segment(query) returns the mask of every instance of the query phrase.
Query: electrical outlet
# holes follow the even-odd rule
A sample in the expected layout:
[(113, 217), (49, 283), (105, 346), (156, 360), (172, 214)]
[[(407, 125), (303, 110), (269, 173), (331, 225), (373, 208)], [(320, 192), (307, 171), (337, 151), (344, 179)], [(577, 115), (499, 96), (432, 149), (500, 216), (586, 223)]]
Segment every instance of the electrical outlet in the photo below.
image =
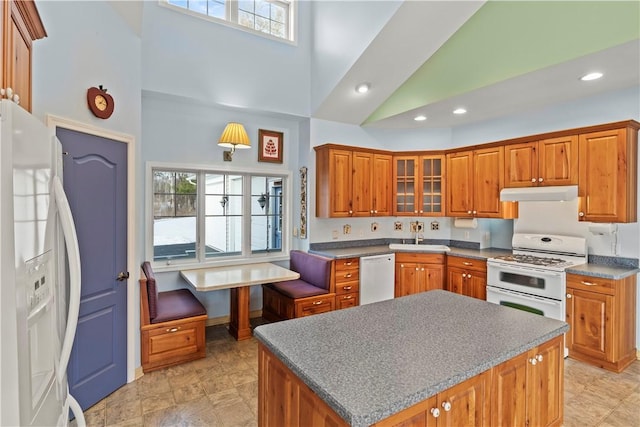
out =
[(403, 226), (402, 222), (395, 222), (394, 225), (394, 230), (397, 231), (401, 231), (403, 230)]
[(347, 235), (351, 233), (351, 226), (348, 224), (347, 224), (343, 226), (343, 234)]
[(337, 238), (338, 240), (338, 231), (336, 230), (332, 230), (332, 239), (336, 240)]
[(439, 222), (437, 221), (432, 221), (430, 225), (431, 226), (431, 230), (439, 230)]
[(469, 239), (470, 238), (470, 234), (469, 231), (464, 231), (464, 237), (465, 239)]
[(373, 222), (372, 224), (371, 222), (371, 230), (372, 232), (376, 232), (377, 231), (379, 226), (377, 222)]
[(296, 237), (298, 236), (299, 232), (299, 231), (298, 227), (294, 227), (293, 230), (293, 236)]
[(424, 230), (424, 222), (419, 222), (418, 221), (417, 226), (416, 232), (423, 232)]

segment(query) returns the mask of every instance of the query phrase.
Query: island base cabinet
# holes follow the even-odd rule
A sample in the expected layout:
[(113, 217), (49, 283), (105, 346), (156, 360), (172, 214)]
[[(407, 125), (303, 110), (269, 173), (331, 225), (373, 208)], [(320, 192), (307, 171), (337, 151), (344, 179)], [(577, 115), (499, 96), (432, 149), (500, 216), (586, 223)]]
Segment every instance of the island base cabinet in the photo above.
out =
[(493, 372), (491, 396), (491, 426), (558, 426), (562, 424), (563, 416), (563, 402), (564, 354), (562, 337), (558, 337), (493, 368)]
[[(563, 420), (563, 399), (564, 351), (563, 336), (559, 336), (486, 371), (474, 376), (373, 424), (376, 427), (450, 427), (473, 426), (525, 426), (529, 427), (560, 426)], [(346, 422), (260, 342), (259, 346), (258, 423), (260, 427), (311, 427), (348, 426)]]
[(258, 427), (338, 427), (349, 425), (340, 417), (295, 375), (275, 356), (260, 343), (258, 355), (259, 360), (258, 407)]

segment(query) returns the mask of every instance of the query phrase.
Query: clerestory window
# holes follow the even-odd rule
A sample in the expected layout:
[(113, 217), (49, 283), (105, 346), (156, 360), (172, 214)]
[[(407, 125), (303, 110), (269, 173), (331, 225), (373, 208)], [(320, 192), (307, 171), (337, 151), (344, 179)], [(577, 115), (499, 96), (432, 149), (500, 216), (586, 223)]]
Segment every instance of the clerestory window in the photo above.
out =
[(216, 21), (221, 21), (239, 28), (281, 39), (295, 42), (293, 27), (294, 19), (295, 0), (160, 0), (161, 4), (166, 5), (175, 10), (186, 11), (197, 16)]

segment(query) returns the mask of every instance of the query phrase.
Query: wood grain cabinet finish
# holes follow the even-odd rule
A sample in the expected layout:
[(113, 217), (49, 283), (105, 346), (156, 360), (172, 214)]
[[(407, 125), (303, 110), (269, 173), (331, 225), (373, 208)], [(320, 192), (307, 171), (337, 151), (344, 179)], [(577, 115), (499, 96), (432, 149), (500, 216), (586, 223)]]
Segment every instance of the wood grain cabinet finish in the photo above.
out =
[(450, 153), (446, 155), (447, 184), (446, 189), (446, 216), (461, 217), (512, 218), (517, 217), (517, 202), (500, 202), (500, 191), (504, 186), (504, 146), (497, 146), (488, 148)]
[(505, 180), (504, 187), (524, 187), (570, 185), (578, 185), (578, 138), (576, 134), (564, 137), (552, 138), (534, 142), (505, 145), (505, 166), (504, 170)]
[(1, 8), (2, 18), (2, 60), (1, 67), (3, 88), (11, 88), (20, 97), (20, 105), (28, 111), (31, 111), (32, 63), (32, 42), (47, 36), (46, 32), (41, 20), (34, 1), (30, 0), (10, 0), (2, 2)]
[(395, 260), (395, 284), (394, 297), (400, 297), (426, 291), (436, 289), (444, 289), (444, 255), (440, 254), (407, 253), (396, 253)]
[(363, 150), (353, 150), (346, 147), (331, 145), (316, 147), (316, 217), (329, 218), (379, 216), (391, 216), (391, 191), (392, 155)]
[[(386, 427), (497, 426), (561, 426), (563, 421), (564, 383), (563, 337), (559, 336), (471, 378), (415, 404), (372, 425), (376, 427)], [(262, 427), (281, 426), (301, 426), (312, 427), (343, 426), (347, 424), (263, 345), (259, 343), (258, 425)]]
[(393, 157), (393, 214), (405, 216), (443, 216), (445, 212), (445, 182), (445, 155), (401, 155)]
[(491, 426), (558, 426), (562, 424), (563, 416), (563, 369), (564, 365), (562, 337), (558, 337), (493, 368), (491, 396)]
[(579, 181), (578, 185), (579, 197), (578, 219), (582, 221), (599, 222), (635, 222), (637, 218), (637, 143), (638, 127), (636, 122), (632, 122), (627, 127), (584, 134), (579, 135)]
[(335, 273), (335, 305), (336, 309), (340, 309), (347, 308), (359, 305), (359, 257), (353, 257), (355, 258), (337, 259), (334, 261)]
[(477, 259), (449, 256), (447, 256), (447, 284), (446, 289), (452, 292), (484, 300), (486, 300), (486, 261)]
[(636, 324), (636, 275), (624, 279), (616, 280), (571, 274), (567, 274), (567, 299), (566, 316), (571, 330), (565, 335), (570, 357), (619, 373), (635, 360), (636, 354), (635, 332)]

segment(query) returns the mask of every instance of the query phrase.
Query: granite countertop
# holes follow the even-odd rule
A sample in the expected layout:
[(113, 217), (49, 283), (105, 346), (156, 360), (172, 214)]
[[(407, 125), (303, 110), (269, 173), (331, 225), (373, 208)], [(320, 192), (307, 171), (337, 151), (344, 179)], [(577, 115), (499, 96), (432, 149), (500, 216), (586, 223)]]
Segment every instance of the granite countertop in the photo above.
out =
[(640, 269), (631, 267), (626, 267), (607, 265), (588, 263), (590, 264), (584, 264), (568, 268), (565, 271), (570, 274), (577, 274), (594, 277), (607, 278), (616, 280), (625, 278), (638, 273)]
[[(594, 263), (589, 263), (571, 267), (566, 270), (567, 273), (580, 274), (588, 276), (615, 279), (613, 280), (621, 279), (640, 272), (640, 268), (629, 266)], [(379, 255), (402, 252), (422, 252), (418, 250), (390, 250), (388, 245), (374, 245), (370, 246), (362, 246), (314, 250), (310, 250), (309, 252), (335, 259)], [(512, 253), (511, 249), (494, 248), (480, 249), (452, 247), (451, 245), (450, 251), (441, 251), (448, 256), (454, 256), (486, 260), (493, 257)], [(423, 253), (439, 253), (432, 250), (427, 250)]]
[(359, 427), (372, 424), (520, 354), (567, 331), (569, 327), (566, 323), (445, 291), (435, 290), (391, 300), (257, 327), (253, 335), (279, 358), (342, 418), (353, 426)]

